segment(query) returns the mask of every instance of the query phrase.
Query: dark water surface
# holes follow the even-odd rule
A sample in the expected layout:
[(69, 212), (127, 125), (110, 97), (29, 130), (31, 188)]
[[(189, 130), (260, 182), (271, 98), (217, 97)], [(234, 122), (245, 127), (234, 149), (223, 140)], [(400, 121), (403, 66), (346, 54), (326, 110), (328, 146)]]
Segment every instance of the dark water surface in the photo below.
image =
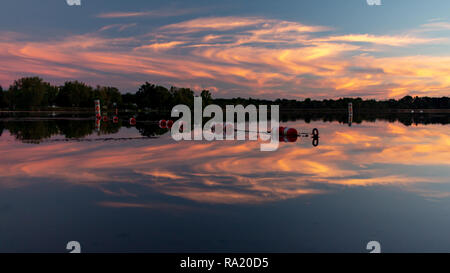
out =
[(293, 143), (282, 143), (276, 152), (261, 152), (259, 141), (174, 142), (168, 133), (152, 124), (129, 127), (111, 123), (103, 124), (96, 132), (94, 120), (56, 120), (13, 119), (0, 121), (0, 252), (66, 252), (67, 241), (80, 241), (83, 252), (364, 252), (368, 241), (380, 241), (383, 252), (450, 251), (450, 126), (443, 124), (413, 124), (409, 126), (397, 121), (362, 122), (351, 127), (338, 122), (310, 121), (299, 120), (283, 123), (308, 133), (314, 128), (320, 129), (320, 145), (314, 148), (310, 138), (302, 138)]

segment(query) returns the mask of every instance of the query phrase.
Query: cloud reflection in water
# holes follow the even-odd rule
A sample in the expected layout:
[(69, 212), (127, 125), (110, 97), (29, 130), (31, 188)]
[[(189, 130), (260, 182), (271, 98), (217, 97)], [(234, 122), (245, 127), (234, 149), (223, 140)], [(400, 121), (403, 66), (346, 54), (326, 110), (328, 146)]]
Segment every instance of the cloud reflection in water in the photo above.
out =
[[(276, 152), (260, 152), (260, 143), (251, 141), (175, 142), (166, 134), (159, 139), (137, 140), (118, 142), (53, 142), (36, 145), (29, 145), (17, 142), (7, 132), (3, 133), (0, 143), (1, 162), (0, 167), (0, 183), (2, 187), (24, 187), (33, 183), (49, 182), (73, 186), (86, 186), (96, 188), (104, 192), (106, 200), (98, 200), (99, 205), (114, 207), (145, 207), (150, 208), (167, 207), (167, 205), (151, 204), (152, 200), (141, 200), (146, 191), (203, 203), (216, 204), (253, 204), (278, 201), (313, 194), (325, 194), (348, 187), (372, 186), (376, 185), (393, 186), (417, 193), (428, 198), (441, 198), (450, 196), (450, 189), (445, 189), (450, 177), (450, 139), (447, 126), (431, 125), (405, 126), (399, 123), (389, 123), (385, 122), (367, 123), (350, 128), (337, 123), (316, 123), (306, 125), (302, 122), (291, 122), (290, 126), (297, 128), (308, 128), (317, 127), (321, 132), (321, 142), (319, 147), (313, 147), (308, 139), (302, 139), (295, 143), (282, 143)], [(123, 129), (121, 135), (136, 135), (134, 129)], [(123, 201), (132, 197), (134, 202)]]

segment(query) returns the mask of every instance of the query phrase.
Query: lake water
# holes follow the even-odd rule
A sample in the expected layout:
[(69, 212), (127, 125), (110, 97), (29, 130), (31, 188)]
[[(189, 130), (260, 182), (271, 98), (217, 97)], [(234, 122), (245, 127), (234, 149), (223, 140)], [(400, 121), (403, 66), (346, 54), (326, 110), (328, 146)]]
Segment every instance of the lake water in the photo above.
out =
[(367, 242), (374, 240), (380, 242), (383, 252), (450, 252), (450, 128), (448, 124), (414, 124), (407, 126), (398, 121), (377, 120), (373, 122), (363, 121), (352, 126), (335, 121), (290, 121), (282, 123), (306, 133), (317, 127), (321, 133), (318, 147), (313, 146), (311, 138), (301, 138), (291, 143), (282, 143), (276, 152), (261, 152), (259, 141), (190, 141), (175, 142), (168, 133), (154, 125), (122, 126), (104, 122), (97, 133), (94, 120), (14, 118), (1, 120), (0, 126), (0, 252), (67, 252), (66, 245), (69, 241), (80, 241), (83, 252), (366, 252)]

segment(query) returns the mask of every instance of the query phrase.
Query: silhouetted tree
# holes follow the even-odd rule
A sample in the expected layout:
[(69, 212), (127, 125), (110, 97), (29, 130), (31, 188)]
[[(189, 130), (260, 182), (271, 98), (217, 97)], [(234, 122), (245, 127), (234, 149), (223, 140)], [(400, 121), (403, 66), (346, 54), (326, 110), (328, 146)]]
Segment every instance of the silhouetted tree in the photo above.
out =
[(171, 108), (172, 96), (168, 89), (162, 86), (157, 86), (153, 84), (147, 82), (140, 87), (136, 94), (136, 102), (139, 107), (144, 108), (146, 107), (162, 109), (167, 109)]
[(104, 105), (110, 108), (112, 107), (115, 102), (118, 106), (122, 104), (122, 96), (118, 89), (114, 87), (106, 87), (96, 86), (98, 87), (94, 90), (94, 94), (93, 98), (96, 99), (100, 99), (102, 105)]
[(71, 82), (67, 82), (61, 87), (56, 100), (59, 106), (64, 106), (68, 107), (72, 106), (79, 107), (89, 107), (93, 105), (93, 89), (89, 86), (84, 83), (76, 81)]
[(27, 107), (35, 107), (45, 105), (44, 98), (47, 92), (52, 88), (49, 83), (45, 82), (39, 77), (27, 77), (16, 80), (9, 90), (9, 104), (12, 104), (12, 106)]
[(55, 86), (50, 86), (44, 96), (42, 105), (45, 106), (49, 106), (56, 105), (57, 103), (57, 99), (59, 92), (59, 88)]
[(188, 88), (183, 88), (171, 87), (170, 94), (171, 92), (172, 100), (171, 107), (180, 104), (186, 105), (191, 108), (193, 108), (194, 104), (194, 102), (195, 92)]
[(0, 84), (0, 108), (1, 108), (5, 107), (4, 98), (4, 94), (2, 86)]
[(130, 108), (134, 106), (135, 103), (136, 105), (136, 95), (128, 92), (128, 93), (122, 95), (122, 102), (125, 107), (129, 107)]
[(203, 106), (206, 106), (212, 103), (212, 96), (209, 90), (203, 90), (201, 93), (202, 100), (203, 104)]

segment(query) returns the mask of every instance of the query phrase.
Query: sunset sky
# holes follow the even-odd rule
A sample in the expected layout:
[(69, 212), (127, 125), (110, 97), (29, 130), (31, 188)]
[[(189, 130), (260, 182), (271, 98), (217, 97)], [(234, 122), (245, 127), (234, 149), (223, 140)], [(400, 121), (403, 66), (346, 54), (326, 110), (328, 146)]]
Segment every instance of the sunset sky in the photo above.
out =
[(120, 88), (121, 92), (134, 92), (145, 81), (168, 86), (192, 87), (196, 90), (210, 89), (214, 97), (307, 98), (335, 98), (353, 96), (368, 98), (397, 98), (408, 94), (423, 96), (448, 96), (450, 92), (450, 0), (382, 0), (382, 6), (369, 6), (365, 0), (290, 0), (272, 1), (260, 0), (194, 1), (82, 0), (82, 6), (68, 6), (65, 0), (2, 0), (0, 11), (0, 86), (7, 87), (20, 77), (37, 75), (54, 84), (61, 84), (69, 80), (81, 80), (92, 85), (111, 85)]

